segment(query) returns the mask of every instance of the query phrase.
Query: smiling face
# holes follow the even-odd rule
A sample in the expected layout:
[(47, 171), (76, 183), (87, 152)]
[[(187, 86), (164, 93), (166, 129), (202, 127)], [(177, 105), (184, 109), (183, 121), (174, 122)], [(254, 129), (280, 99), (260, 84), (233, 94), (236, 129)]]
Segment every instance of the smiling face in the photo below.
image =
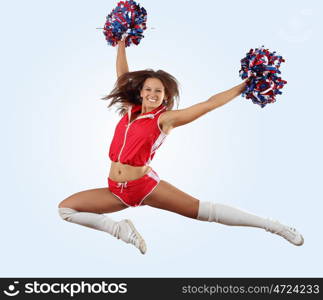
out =
[(142, 99), (142, 106), (145, 111), (150, 111), (158, 107), (162, 104), (164, 99), (166, 99), (165, 94), (165, 89), (162, 83), (159, 79), (155, 78), (147, 78), (144, 83), (142, 88), (140, 92), (140, 95)]

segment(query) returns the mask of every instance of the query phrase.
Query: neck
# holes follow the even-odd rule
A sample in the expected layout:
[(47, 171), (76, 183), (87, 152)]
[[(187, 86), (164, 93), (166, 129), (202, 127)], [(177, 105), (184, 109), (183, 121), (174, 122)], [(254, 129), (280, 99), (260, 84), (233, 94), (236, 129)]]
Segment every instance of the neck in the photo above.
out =
[(141, 114), (150, 112), (157, 108), (158, 107), (149, 108), (151, 107), (146, 107), (142, 105), (141, 110)]

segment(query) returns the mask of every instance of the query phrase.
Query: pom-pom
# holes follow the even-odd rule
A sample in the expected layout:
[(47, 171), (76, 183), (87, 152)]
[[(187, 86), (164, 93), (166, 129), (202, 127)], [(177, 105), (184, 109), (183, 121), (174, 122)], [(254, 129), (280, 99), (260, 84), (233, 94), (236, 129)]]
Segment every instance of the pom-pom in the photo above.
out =
[(242, 94), (247, 99), (251, 99), (254, 103), (259, 105), (263, 108), (266, 104), (276, 102), (275, 96), (283, 93), (280, 91), (287, 82), (278, 75), (282, 73), (279, 70), (281, 62), (285, 62), (282, 56), (276, 55), (276, 52), (271, 52), (263, 46), (261, 48), (251, 49), (247, 54), (245, 58), (241, 59), (241, 69), (239, 72), (240, 77), (244, 79), (248, 78), (247, 85)]
[(147, 15), (146, 10), (134, 1), (130, 0), (125, 1), (120, 1), (115, 9), (106, 17), (106, 21), (103, 32), (109, 45), (110, 45), (115, 47), (125, 33), (125, 39), (126, 47), (132, 44), (138, 45), (143, 37), (144, 37), (143, 32), (146, 28)]

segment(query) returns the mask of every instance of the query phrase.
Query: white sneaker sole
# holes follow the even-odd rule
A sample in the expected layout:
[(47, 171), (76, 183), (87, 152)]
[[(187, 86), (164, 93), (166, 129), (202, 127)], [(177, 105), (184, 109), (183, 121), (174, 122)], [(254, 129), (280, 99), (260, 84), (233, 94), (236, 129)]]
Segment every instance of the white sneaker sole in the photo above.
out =
[(301, 236), (301, 240), (299, 244), (295, 244), (296, 246), (300, 246), (304, 244), (304, 239), (302, 235)]
[(125, 219), (125, 221), (136, 234), (138, 237), (140, 241), (139, 244), (139, 249), (142, 254), (145, 254), (147, 250), (146, 244), (144, 240), (140, 234), (136, 229), (132, 222), (128, 219)]

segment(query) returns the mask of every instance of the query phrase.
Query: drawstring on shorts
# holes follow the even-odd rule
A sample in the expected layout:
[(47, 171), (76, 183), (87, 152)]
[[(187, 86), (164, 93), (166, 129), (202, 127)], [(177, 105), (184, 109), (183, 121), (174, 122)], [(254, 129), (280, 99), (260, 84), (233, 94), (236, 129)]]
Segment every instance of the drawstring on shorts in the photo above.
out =
[(123, 192), (123, 188), (126, 188), (127, 186), (127, 182), (118, 182), (118, 188), (122, 187), (121, 188), (121, 194)]

